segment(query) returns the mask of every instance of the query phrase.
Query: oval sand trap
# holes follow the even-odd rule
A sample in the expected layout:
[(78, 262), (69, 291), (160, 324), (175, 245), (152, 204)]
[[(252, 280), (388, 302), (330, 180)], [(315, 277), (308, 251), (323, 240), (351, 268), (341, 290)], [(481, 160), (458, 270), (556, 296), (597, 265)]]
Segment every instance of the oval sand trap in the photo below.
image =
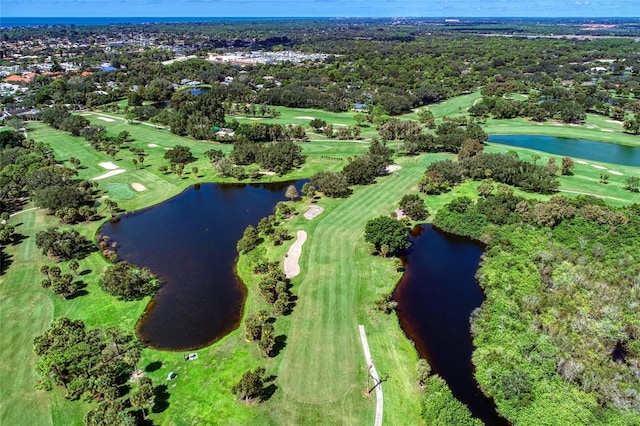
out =
[(153, 148), (159, 147), (157, 144), (151, 143), (146, 146)]
[(296, 119), (313, 120), (315, 119), (315, 117), (307, 116), (298, 116), (294, 118), (296, 118)]
[(401, 168), (401, 166), (395, 165), (390, 165), (386, 167), (385, 170), (386, 173), (392, 173), (400, 170)]
[(305, 241), (306, 241), (307, 235), (305, 231), (297, 231), (297, 239), (290, 248), (284, 261), (284, 271), (287, 278), (292, 278), (299, 275), (300, 271), (299, 260), (301, 253), (302, 247)]
[(306, 219), (311, 220), (313, 219), (324, 211), (324, 208), (316, 205), (314, 205), (310, 207), (309, 208), (303, 215)]
[(145, 186), (141, 184), (136, 182), (137, 183), (131, 183), (131, 185), (134, 190), (139, 192), (147, 190)]
[(608, 170), (608, 172), (614, 175), (620, 175), (620, 176), (624, 174), (613, 170)]
[(97, 116), (97, 119), (107, 122), (114, 122), (115, 120), (110, 118), (101, 116)]

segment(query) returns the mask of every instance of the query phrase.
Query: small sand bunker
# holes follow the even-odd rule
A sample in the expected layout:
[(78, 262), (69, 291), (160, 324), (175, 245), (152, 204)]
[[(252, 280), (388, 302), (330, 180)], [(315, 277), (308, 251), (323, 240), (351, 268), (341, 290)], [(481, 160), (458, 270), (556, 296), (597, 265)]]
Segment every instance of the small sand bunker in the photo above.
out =
[(624, 174), (617, 171), (612, 170), (608, 170), (609, 173), (615, 175), (620, 175), (620, 176)]
[(136, 191), (141, 192), (146, 190), (146, 188), (145, 186), (141, 184), (136, 182), (137, 183), (131, 183), (132, 188)]
[(600, 129), (601, 131), (606, 132), (614, 132), (614, 130), (612, 129)]
[(92, 180), (99, 180), (103, 179), (120, 174), (126, 172), (126, 170), (124, 169), (116, 169), (118, 170), (113, 170), (104, 174), (98, 176), (93, 178)]
[(591, 166), (597, 169), (606, 169), (606, 167), (598, 165), (593, 165)]
[(119, 169), (119, 166), (115, 164), (112, 162), (103, 162), (98, 165), (105, 169), (110, 170), (114, 170)]
[(396, 216), (397, 219), (399, 220), (407, 216), (403, 210), (399, 208), (395, 210)]
[(152, 143), (148, 144), (147, 146), (151, 148), (155, 148), (160, 147), (156, 144)]
[(259, 173), (263, 175), (270, 176), (275, 176), (276, 174), (275, 172), (269, 171), (260, 171)]
[(585, 165), (589, 164), (588, 162), (580, 160), (576, 160), (576, 163)]
[(324, 210), (324, 208), (316, 205), (312, 205), (303, 215), (306, 219), (310, 220), (314, 219), (316, 217), (321, 214)]
[(299, 259), (301, 255), (302, 247), (305, 241), (306, 241), (307, 235), (305, 231), (297, 231), (297, 239), (290, 248), (284, 261), (284, 271), (287, 278), (292, 278), (300, 274)]
[(100, 120), (107, 122), (113, 122), (116, 120), (106, 117), (100, 116), (96, 117)]
[(610, 120), (606, 120), (606, 122), (611, 123), (622, 125), (623, 125), (623, 122), (616, 120), (612, 120), (608, 119)]
[(395, 165), (390, 165), (386, 167), (385, 170), (386, 173), (392, 173), (400, 170), (401, 168), (401, 166)]
[(296, 119), (313, 120), (315, 119), (315, 117), (307, 116), (298, 116), (294, 118), (296, 118)]

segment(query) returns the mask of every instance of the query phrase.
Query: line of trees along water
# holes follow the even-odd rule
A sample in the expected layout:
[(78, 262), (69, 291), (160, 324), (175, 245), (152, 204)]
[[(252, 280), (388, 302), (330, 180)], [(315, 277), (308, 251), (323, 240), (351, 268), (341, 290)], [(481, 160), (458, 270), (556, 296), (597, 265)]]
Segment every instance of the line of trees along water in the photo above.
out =
[(494, 399), (499, 413), (514, 424), (637, 424), (640, 420), (640, 391), (638, 384), (640, 350), (637, 305), (640, 282), (640, 205), (618, 208), (607, 207), (602, 200), (583, 196), (572, 199), (557, 195), (547, 202), (526, 201), (504, 191), (476, 201), (457, 199), (439, 211), (434, 221), (437, 226), (455, 234), (467, 236), (487, 242), (486, 253), (477, 277), (487, 299), (472, 315), (471, 328), (475, 349), (472, 359), (480, 389)]
[(473, 348), (469, 324), (470, 314), (485, 300), (475, 278), (483, 250), (482, 245), (465, 238), (461, 238), (439, 232), (429, 224), (416, 226), (411, 233), (412, 247), (403, 255), (405, 271), (393, 294), (393, 298), (398, 304), (396, 309), (401, 326), (408, 337), (413, 340), (420, 356), (427, 359), (433, 371), (444, 379), (456, 398), (467, 405), (473, 415), (488, 425), (506, 425), (507, 421), (497, 415), (491, 401), (481, 393), (474, 378), (471, 357)]
[(182, 350), (207, 346), (236, 328), (241, 319), (246, 289), (234, 272), (235, 247), (245, 227), (272, 213), (277, 202), (285, 199), (284, 192), (289, 183), (256, 185), (202, 184), (199, 189), (191, 188), (174, 198), (148, 209), (123, 215), (119, 221), (106, 223), (101, 232), (117, 242), (119, 257), (137, 265), (148, 267), (160, 277), (164, 284), (152, 300), (137, 327), (138, 335), (144, 343), (157, 348), (172, 350)]

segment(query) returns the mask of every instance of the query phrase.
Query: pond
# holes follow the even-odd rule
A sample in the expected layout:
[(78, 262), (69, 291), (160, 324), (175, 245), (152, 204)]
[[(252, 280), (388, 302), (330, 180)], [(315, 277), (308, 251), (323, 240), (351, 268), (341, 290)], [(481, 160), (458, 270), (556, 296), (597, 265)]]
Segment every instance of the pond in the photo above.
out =
[[(156, 348), (170, 350), (184, 350), (205, 347), (237, 328), (241, 319), (247, 289), (235, 274), (236, 244), (248, 224), (256, 225), (261, 218), (271, 214), (276, 203), (285, 199), (284, 194), (286, 188), (291, 182), (272, 184), (203, 184), (197, 189), (192, 187), (181, 194), (154, 207), (123, 215), (120, 221), (106, 223), (101, 232), (117, 242), (119, 257), (131, 263), (151, 269), (162, 280), (163, 285), (147, 307), (144, 315), (138, 323), (137, 332), (142, 342)], [(295, 183), (299, 191), (303, 180)]]
[(198, 88), (193, 88), (189, 90), (192, 95), (195, 96), (196, 96), (207, 93), (211, 90), (210, 89), (205, 87), (196, 87)]
[(489, 143), (493, 143), (537, 150), (553, 154), (575, 158), (629, 166), (640, 166), (640, 147), (633, 147), (604, 142), (600, 142), (578, 139), (561, 138), (551, 136), (529, 135), (491, 135), (488, 140)]
[(469, 240), (442, 233), (428, 224), (416, 226), (411, 234), (412, 246), (404, 257), (405, 271), (392, 296), (398, 304), (397, 311), (401, 326), (407, 336), (413, 340), (420, 356), (427, 359), (433, 370), (445, 380), (456, 398), (466, 404), (473, 414), (488, 425), (507, 425), (507, 421), (497, 415), (492, 402), (481, 393), (474, 378), (471, 357), (473, 348), (469, 323), (470, 313), (484, 301), (484, 296), (474, 277), (483, 251), (482, 246)]

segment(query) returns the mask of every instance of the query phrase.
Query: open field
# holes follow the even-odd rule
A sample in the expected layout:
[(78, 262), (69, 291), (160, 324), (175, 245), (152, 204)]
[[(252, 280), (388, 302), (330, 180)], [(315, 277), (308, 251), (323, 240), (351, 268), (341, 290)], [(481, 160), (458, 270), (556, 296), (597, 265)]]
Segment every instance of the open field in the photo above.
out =
[[(167, 384), (170, 397), (166, 408), (150, 416), (160, 424), (191, 424), (215, 421), (224, 424), (372, 424), (376, 398), (364, 396), (366, 374), (357, 326), (364, 323), (377, 370), (391, 377), (385, 384), (385, 422), (394, 423), (400, 418), (408, 424), (419, 424), (419, 394), (414, 382), (416, 353), (399, 328), (395, 314), (385, 315), (373, 310), (375, 300), (392, 290), (399, 278), (390, 261), (369, 255), (363, 240), (364, 224), (371, 218), (392, 213), (403, 194), (416, 191), (415, 186), (428, 163), (451, 156), (443, 153), (395, 159), (402, 169), (380, 179), (377, 185), (356, 188), (353, 195), (346, 200), (322, 199), (316, 202), (326, 210), (312, 221), (302, 217), (309, 205), (307, 201), (296, 201), (297, 216), (285, 224), (292, 234), (303, 229), (308, 235), (300, 260), (301, 274), (293, 279), (293, 291), (299, 298), (293, 314), (276, 321), (276, 336), (286, 336), (284, 349), (274, 358), (266, 359), (236, 331), (210, 347), (198, 351), (200, 359), (184, 363), (182, 354), (145, 349), (140, 367), (161, 366), (147, 373), (159, 384)], [(57, 224), (57, 220), (36, 209), (13, 216), (9, 221), (26, 240), (5, 249), (12, 265), (0, 278), (0, 323), (3, 329), (0, 339), (3, 385), (0, 389), (0, 424), (79, 424), (88, 404), (67, 402), (57, 390), (50, 393), (34, 390), (36, 360), (31, 350), (32, 338), (43, 332), (54, 317), (65, 315), (85, 321), (89, 326), (121, 325), (131, 331), (148, 301), (122, 303), (105, 294), (97, 285), (98, 274), (107, 264), (97, 252), (80, 261), (80, 271), (90, 271), (86, 276), (86, 294), (71, 300), (62, 300), (40, 286), (40, 265), (51, 264), (36, 249), (33, 237), (38, 230)], [(144, 165), (133, 166), (134, 155), (124, 148), (113, 158), (96, 151), (83, 140), (52, 129), (41, 123), (29, 123), (29, 138), (49, 143), (59, 159), (80, 158), (79, 177), (90, 179), (109, 171), (99, 164), (111, 162), (126, 172), (97, 181), (101, 190), (127, 211), (148, 207), (177, 194), (196, 182), (219, 181), (203, 153), (212, 147), (229, 153), (232, 146), (188, 140), (150, 126), (126, 123), (122, 120), (107, 122), (90, 113), (87, 117), (95, 124), (104, 125), (112, 136), (123, 130), (130, 132), (134, 146), (145, 149)], [(623, 190), (627, 176), (640, 176), (638, 168), (591, 162), (582, 165), (575, 160), (574, 176), (560, 178), (561, 190), (597, 195), (618, 206), (640, 201), (640, 195)], [(367, 143), (323, 140), (301, 144), (308, 159), (301, 168), (284, 177), (264, 176), (263, 182), (308, 177), (321, 170), (341, 170), (350, 157), (366, 152)], [(274, 374), (277, 390), (268, 401), (252, 408), (237, 403), (229, 390), (245, 370), (265, 364), (268, 374)], [(538, 128), (538, 133), (601, 140), (590, 134), (632, 140), (633, 136), (590, 129), (511, 120), (488, 123), (487, 132), (526, 133)], [(158, 172), (158, 166), (165, 163), (163, 150), (179, 144), (188, 145), (198, 160), (186, 167), (184, 177)], [(278, 123), (309, 124), (307, 119), (294, 118), (316, 116), (329, 122), (353, 125), (352, 113), (332, 114), (323, 111), (282, 109)], [(446, 195), (425, 197), (431, 214), (458, 195), (477, 196), (477, 182), (467, 182)], [(437, 118), (462, 111), (479, 96), (474, 93), (431, 108)], [(251, 289), (245, 310), (254, 312), (264, 306), (254, 290), (256, 283), (242, 257), (237, 270)], [(491, 144), (489, 152), (515, 151), (526, 160), (536, 151)], [(282, 260), (292, 241), (278, 247), (269, 247), (269, 256)], [(76, 225), (81, 233), (92, 238), (99, 224), (93, 223)], [(620, 125), (589, 116), (588, 123), (613, 129)], [(594, 164), (612, 171), (608, 185), (597, 183), (604, 169), (594, 168)], [(179, 377), (171, 383), (164, 380), (168, 371), (176, 371)], [(540, 165), (547, 162), (548, 154), (538, 152)], [(142, 184), (147, 191), (134, 191), (132, 183)], [(198, 177), (192, 174), (191, 167), (198, 167)]]

